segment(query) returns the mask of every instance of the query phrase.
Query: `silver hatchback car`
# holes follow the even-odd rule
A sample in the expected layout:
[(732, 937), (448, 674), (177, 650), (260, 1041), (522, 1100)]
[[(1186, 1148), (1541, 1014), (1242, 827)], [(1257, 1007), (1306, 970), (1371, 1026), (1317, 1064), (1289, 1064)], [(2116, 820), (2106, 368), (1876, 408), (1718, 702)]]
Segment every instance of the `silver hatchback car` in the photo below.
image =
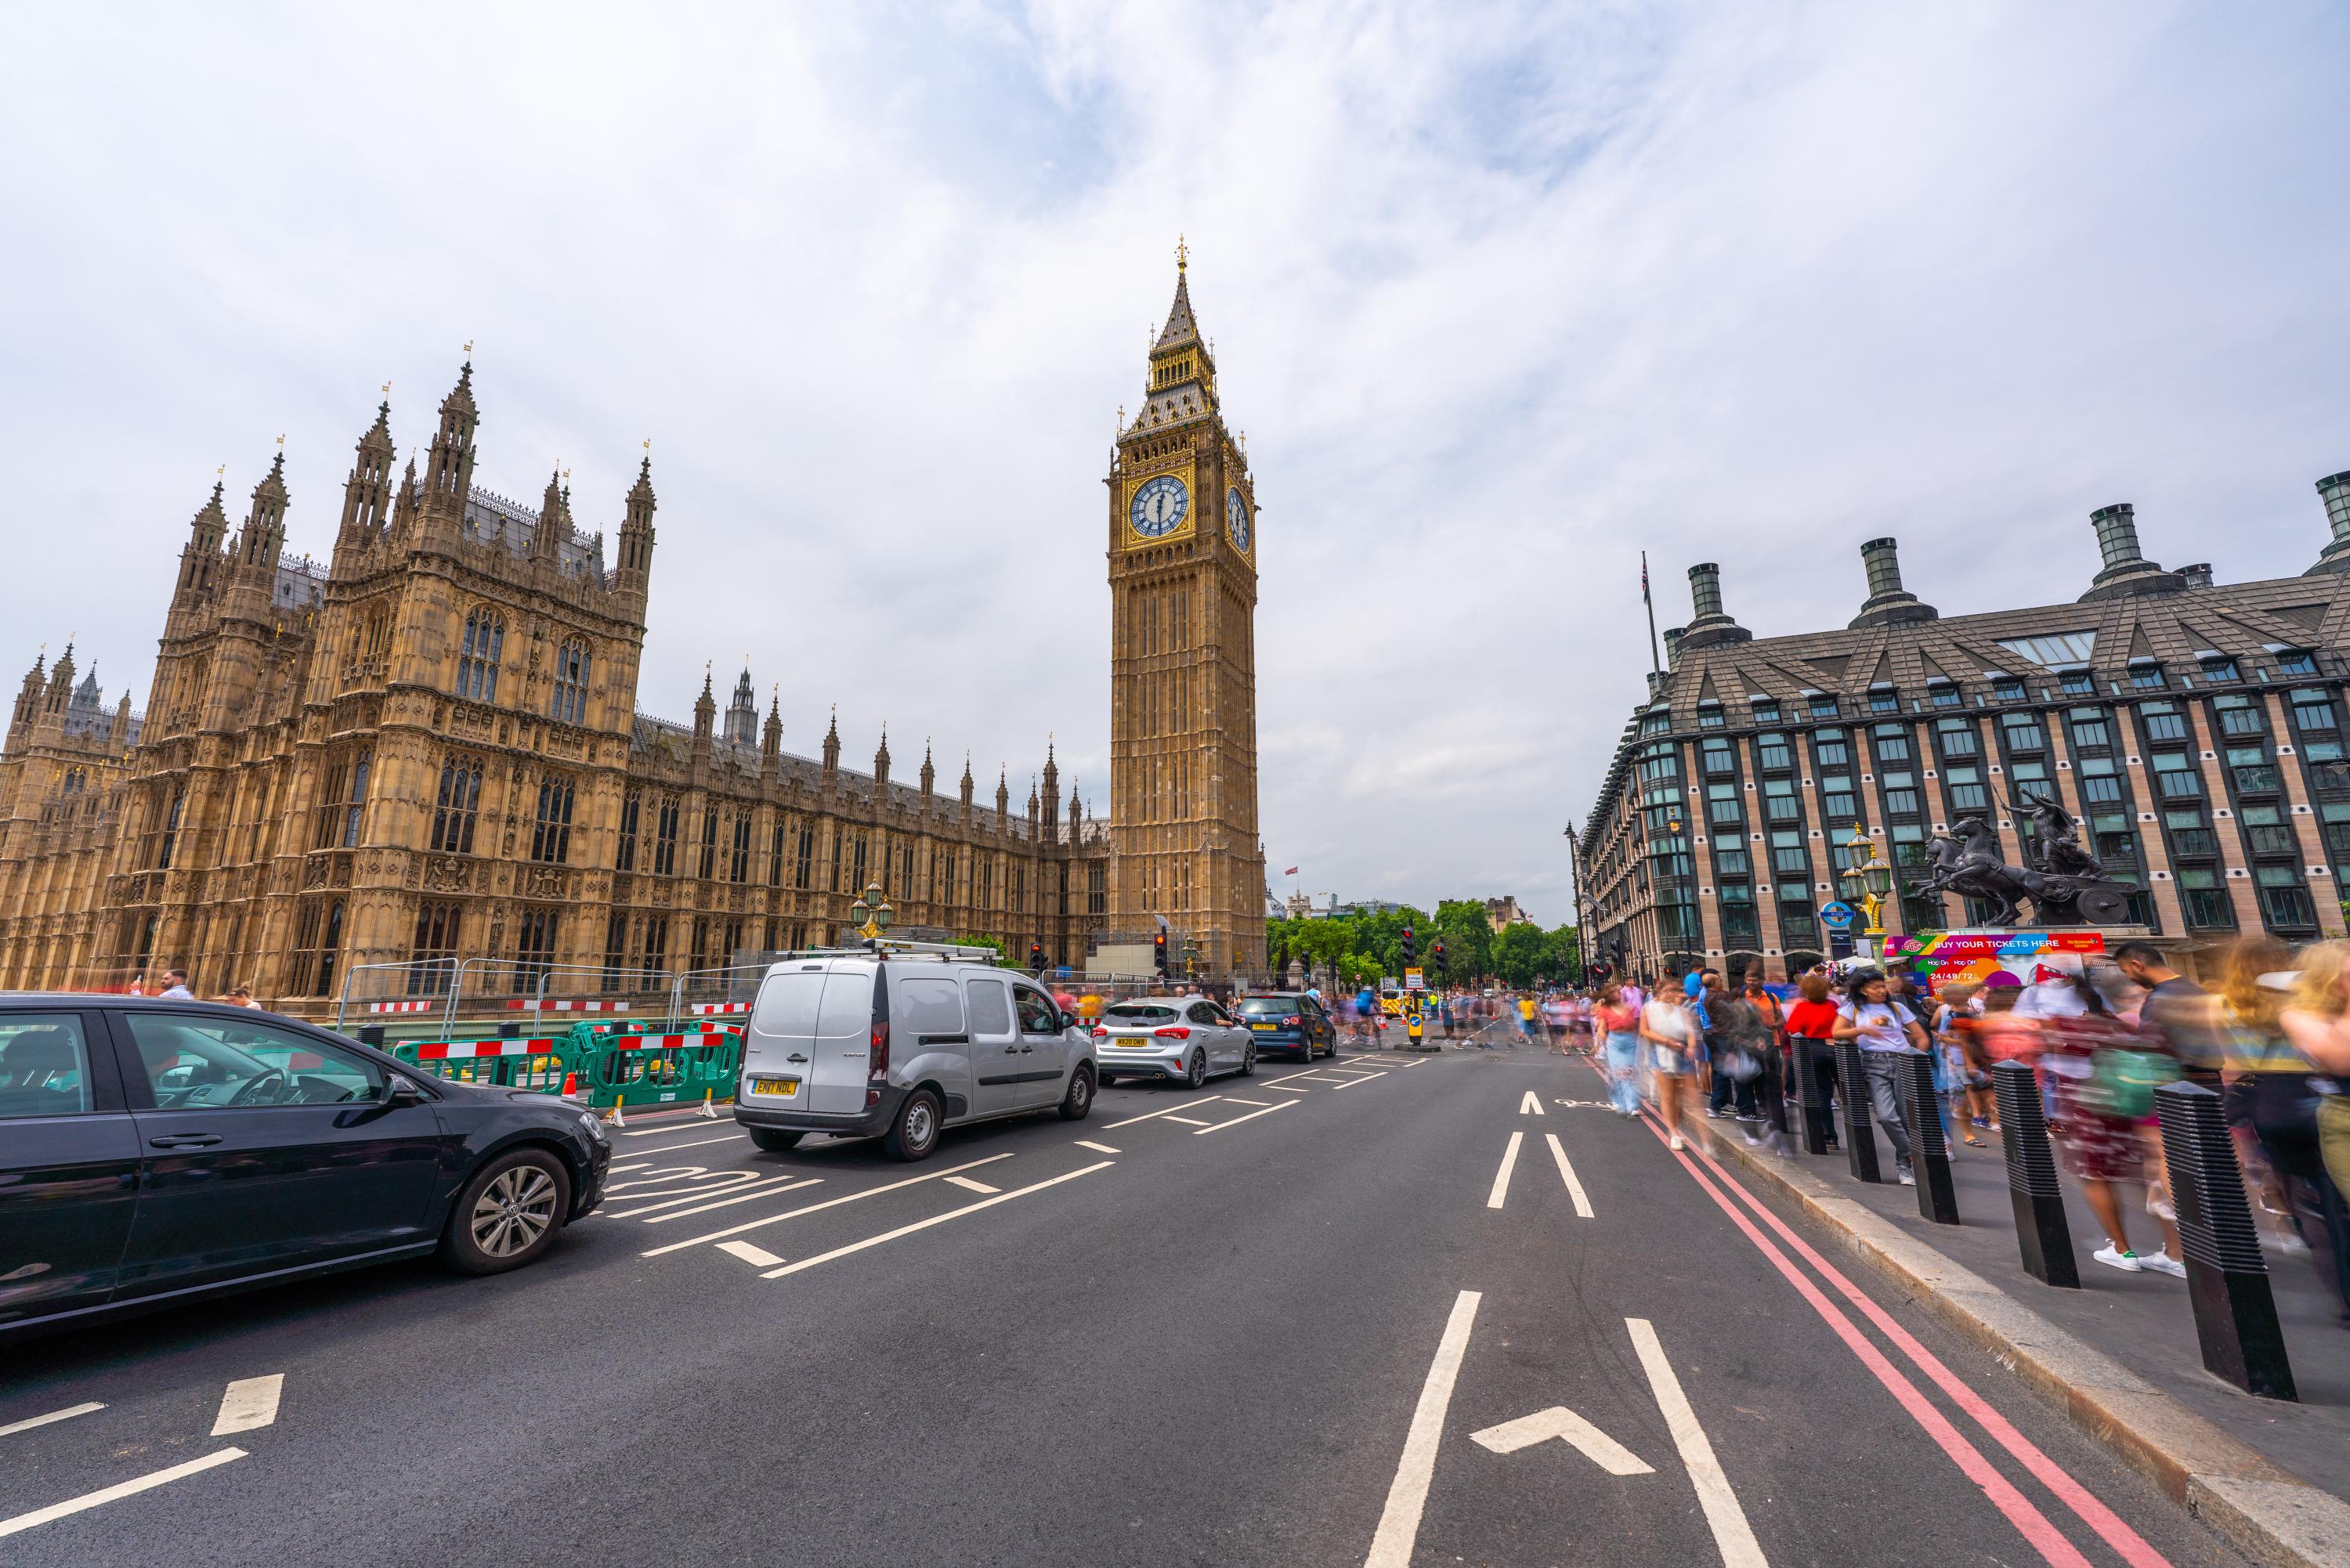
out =
[(1092, 1032), (1098, 1079), (1103, 1085), (1126, 1076), (1172, 1079), (1197, 1089), (1212, 1075), (1254, 1073), (1257, 1048), (1250, 1030), (1211, 999), (1197, 997), (1135, 998), (1107, 1005)]
[(747, 1027), (734, 1115), (763, 1150), (788, 1150), (809, 1132), (880, 1137), (892, 1158), (913, 1162), (930, 1155), (942, 1127), (1048, 1109), (1074, 1121), (1088, 1115), (1097, 1084), (1093, 1043), (1075, 1019), (1027, 977), (983, 961), (983, 950), (930, 949), (899, 943), (873, 951), (798, 953), (772, 965), (764, 976)]

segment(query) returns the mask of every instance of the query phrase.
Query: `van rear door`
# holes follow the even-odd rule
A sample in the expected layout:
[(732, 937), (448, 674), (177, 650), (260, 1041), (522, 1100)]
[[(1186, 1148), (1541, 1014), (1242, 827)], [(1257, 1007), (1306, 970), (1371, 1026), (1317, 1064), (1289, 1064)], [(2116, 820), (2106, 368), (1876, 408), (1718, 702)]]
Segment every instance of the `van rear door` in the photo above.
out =
[(813, 1108), (811, 1085), (826, 971), (823, 963), (805, 963), (773, 969), (762, 985), (746, 1033), (738, 1102), (754, 1107), (806, 1111)]
[(874, 962), (850, 961), (835, 962), (827, 972), (818, 1016), (811, 1075), (813, 1096), (810, 1110), (819, 1114), (843, 1115), (865, 1110), (872, 1036), (877, 1023), (886, 1024), (888, 1017), (886, 981), (877, 975)]

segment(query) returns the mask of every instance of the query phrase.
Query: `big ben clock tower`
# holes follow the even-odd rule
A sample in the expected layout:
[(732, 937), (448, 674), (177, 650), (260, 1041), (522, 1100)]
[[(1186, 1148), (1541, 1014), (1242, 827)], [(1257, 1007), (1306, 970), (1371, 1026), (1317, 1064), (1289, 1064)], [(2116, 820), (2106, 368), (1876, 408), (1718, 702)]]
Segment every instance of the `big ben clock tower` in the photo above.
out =
[(1122, 421), (1109, 476), (1107, 568), (1112, 597), (1112, 925), (1123, 933), (1147, 932), (1163, 916), (1180, 942), (1190, 937), (1205, 972), (1261, 969), (1264, 962), (1265, 887), (1258, 824), (1253, 628), (1258, 538), (1255, 496), (1244, 451), (1222, 421), (1211, 348), (1200, 334), (1188, 294), (1187, 253), (1178, 245), (1178, 283), (1168, 319), (1149, 353), (1144, 400), (1130, 423)]

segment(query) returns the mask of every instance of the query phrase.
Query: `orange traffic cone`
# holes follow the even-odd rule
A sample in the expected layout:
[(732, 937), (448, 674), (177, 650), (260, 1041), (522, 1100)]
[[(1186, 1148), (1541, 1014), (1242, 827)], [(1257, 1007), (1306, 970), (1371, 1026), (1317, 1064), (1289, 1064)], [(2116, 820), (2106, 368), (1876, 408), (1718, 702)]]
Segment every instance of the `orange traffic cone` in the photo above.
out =
[(577, 1072), (567, 1072), (566, 1075), (561, 1092), (564, 1096), (572, 1096), (577, 1092)]

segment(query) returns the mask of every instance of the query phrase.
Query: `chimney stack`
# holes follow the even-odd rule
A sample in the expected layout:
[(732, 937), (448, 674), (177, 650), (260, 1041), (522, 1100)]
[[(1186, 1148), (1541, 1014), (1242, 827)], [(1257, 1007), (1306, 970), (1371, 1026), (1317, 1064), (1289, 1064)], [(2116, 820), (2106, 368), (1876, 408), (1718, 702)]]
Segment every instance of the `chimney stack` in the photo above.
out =
[(1724, 612), (1718, 563), (1705, 563), (1691, 566), (1689, 571), (1695, 616), (1681, 630), (1680, 646), (1695, 649), (1718, 644), (1751, 640), (1752, 634)]
[(1665, 664), (1668, 671), (1675, 668), (1680, 645), (1685, 629), (1677, 626), (1664, 629), (1663, 638)]
[(1850, 629), (1936, 619), (1939, 612), (1903, 588), (1895, 538), (1887, 536), (1866, 541), (1860, 546), (1869, 593), (1857, 617), (1848, 624)]
[(2332, 536), (2316, 563), (2305, 575), (2350, 571), (2350, 470), (2319, 480), (2315, 485), (2325, 508)]
[(2090, 518), (2097, 537), (2103, 564), (2081, 602), (2177, 591), (2185, 586), (2178, 575), (2166, 571), (2142, 556), (2135, 523), (2135, 509), (2132, 504), (2121, 503), (2096, 509)]

